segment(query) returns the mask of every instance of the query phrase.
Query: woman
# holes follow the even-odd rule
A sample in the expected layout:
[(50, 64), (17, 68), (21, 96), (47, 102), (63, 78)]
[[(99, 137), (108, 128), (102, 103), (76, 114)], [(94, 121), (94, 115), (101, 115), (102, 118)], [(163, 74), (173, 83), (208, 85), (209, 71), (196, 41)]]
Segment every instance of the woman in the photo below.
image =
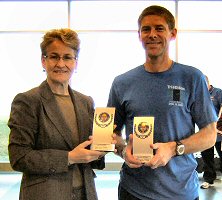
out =
[(92, 98), (71, 89), (69, 85), (69, 81), (73, 73), (76, 68), (80, 42), (77, 33), (69, 29), (60, 29), (58, 30), (51, 30), (44, 35), (41, 45), (42, 56), (41, 59), (43, 67), (47, 75), (47, 79), (41, 85), (26, 92), (19, 94), (13, 99), (10, 117), (8, 125), (11, 130), (9, 140), (9, 157), (12, 168), (23, 173), (20, 191), (20, 200), (97, 200), (94, 181), (95, 174), (91, 168), (104, 169), (104, 152), (93, 151), (88, 149), (92, 141), (91, 135), (94, 108)]

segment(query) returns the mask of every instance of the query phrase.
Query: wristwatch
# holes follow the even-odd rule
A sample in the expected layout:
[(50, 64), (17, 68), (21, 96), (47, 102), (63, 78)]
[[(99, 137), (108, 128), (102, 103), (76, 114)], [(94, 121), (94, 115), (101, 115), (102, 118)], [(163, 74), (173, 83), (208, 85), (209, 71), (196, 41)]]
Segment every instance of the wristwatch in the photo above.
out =
[(180, 142), (181, 141), (176, 141), (176, 155), (179, 156), (184, 154), (185, 149), (185, 145)]

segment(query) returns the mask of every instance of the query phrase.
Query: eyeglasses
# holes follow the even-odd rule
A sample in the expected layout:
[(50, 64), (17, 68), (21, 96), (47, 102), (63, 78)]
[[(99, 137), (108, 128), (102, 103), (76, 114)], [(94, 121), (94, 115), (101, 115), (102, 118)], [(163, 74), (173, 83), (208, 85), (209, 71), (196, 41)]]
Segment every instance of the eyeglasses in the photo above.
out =
[(77, 61), (77, 58), (75, 57), (73, 57), (69, 55), (60, 56), (55, 54), (56, 55), (44, 55), (43, 57), (49, 60), (51, 63), (56, 64), (60, 61), (61, 58), (65, 64), (69, 65), (73, 64), (76, 59)]

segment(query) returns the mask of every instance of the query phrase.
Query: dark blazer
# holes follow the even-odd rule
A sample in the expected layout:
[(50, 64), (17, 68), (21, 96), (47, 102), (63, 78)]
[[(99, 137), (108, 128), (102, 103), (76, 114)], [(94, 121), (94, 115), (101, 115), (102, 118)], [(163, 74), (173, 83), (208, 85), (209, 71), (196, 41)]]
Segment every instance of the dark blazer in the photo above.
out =
[[(38, 87), (34, 88), (27, 92), (19, 94), (13, 99), (10, 117), (8, 125), (11, 130), (9, 138), (9, 157), (12, 168), (17, 171), (23, 172), (20, 191), (20, 200), (72, 200), (72, 192), (73, 166), (68, 166), (68, 152), (79, 144), (72, 140), (71, 131), (64, 120), (56, 102), (56, 100), (46, 80)], [(73, 90), (69, 86), (69, 92), (75, 108), (79, 135), (80, 135), (80, 143), (87, 140), (92, 131), (93, 115), (94, 111), (92, 98)], [(84, 179), (84, 183), (88, 200), (97, 200), (94, 180), (95, 174), (91, 166), (101, 169), (104, 168), (104, 159), (87, 164), (80, 164)]]

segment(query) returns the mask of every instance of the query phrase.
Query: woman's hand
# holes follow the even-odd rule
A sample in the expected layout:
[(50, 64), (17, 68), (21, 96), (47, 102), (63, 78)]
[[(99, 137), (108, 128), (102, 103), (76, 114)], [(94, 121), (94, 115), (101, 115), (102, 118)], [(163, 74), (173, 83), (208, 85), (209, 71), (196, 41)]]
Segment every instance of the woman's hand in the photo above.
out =
[(78, 146), (68, 153), (68, 158), (69, 164), (80, 163), (88, 163), (101, 158), (102, 157), (107, 153), (105, 152), (103, 152), (92, 150), (87, 149), (88, 146), (92, 144), (92, 137), (90, 136), (89, 140), (82, 143), (78, 145)]

